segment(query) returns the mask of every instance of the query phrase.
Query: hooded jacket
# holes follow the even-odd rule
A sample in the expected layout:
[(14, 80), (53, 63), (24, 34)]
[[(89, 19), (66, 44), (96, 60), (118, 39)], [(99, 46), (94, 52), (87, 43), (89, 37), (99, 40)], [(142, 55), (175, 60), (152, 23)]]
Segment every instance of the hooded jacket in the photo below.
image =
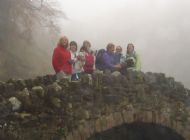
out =
[(140, 57), (138, 53), (135, 52), (137, 51), (134, 51), (130, 54), (126, 54), (126, 60), (129, 59), (133, 58), (131, 59), (133, 59), (135, 63), (134, 70), (140, 71), (141, 69), (141, 64)]
[(70, 63), (71, 57), (71, 55), (69, 51), (61, 45), (58, 45), (54, 50), (52, 60), (52, 64), (55, 71), (57, 73), (61, 71), (62, 71), (67, 74), (72, 74), (72, 64)]

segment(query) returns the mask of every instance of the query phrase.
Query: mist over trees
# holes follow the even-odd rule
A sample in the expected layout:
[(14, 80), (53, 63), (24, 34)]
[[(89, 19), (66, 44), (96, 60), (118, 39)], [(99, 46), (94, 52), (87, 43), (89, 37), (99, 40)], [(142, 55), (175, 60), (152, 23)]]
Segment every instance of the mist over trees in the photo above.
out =
[[(26, 78), (49, 73), (53, 73), (51, 62), (52, 51), (56, 44), (61, 32), (66, 35), (67, 35), (70, 40), (75, 40), (78, 44), (80, 46), (83, 40), (90, 40), (93, 49), (105, 48), (108, 42), (112, 42), (117, 45), (121, 45), (125, 51), (128, 42), (133, 42), (135, 45), (137, 50), (141, 56), (142, 66), (142, 71), (161, 72), (167, 74), (165, 75), (175, 77), (176, 81), (181, 81), (186, 87), (190, 87), (190, 80), (187, 75), (190, 69), (189, 57), (190, 55), (189, 47), (190, 41), (188, 38), (190, 35), (190, 9), (189, 11), (190, 0), (180, 0), (162, 0), (158, 1), (146, 0), (138, 1), (140, 0), (93, 0), (95, 1), (83, 0), (0, 0), (0, 80), (6, 80), (10, 78)], [(69, 17), (69, 20), (60, 21), (60, 19), (67, 19), (66, 15), (60, 11), (63, 9)]]
[(41, 0), (34, 0), (36, 1), (28, 0), (1, 0), (0, 3), (0, 80), (6, 80), (10, 78), (25, 78), (32, 77), (38, 75), (50, 73), (51, 71), (50, 61), (51, 61), (50, 55), (51, 51), (48, 50), (55, 45), (55, 41), (59, 33), (59, 29), (55, 22), (57, 16), (59, 15), (66, 19), (64, 13), (52, 7), (47, 1)]

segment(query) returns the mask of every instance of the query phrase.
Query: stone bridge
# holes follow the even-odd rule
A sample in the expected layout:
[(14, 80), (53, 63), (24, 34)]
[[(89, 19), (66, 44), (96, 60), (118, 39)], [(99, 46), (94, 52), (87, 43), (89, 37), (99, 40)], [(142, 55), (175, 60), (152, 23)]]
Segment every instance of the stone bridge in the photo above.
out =
[(80, 82), (69, 82), (66, 80), (56, 81), (54, 76), (49, 75), (42, 77), (38, 77), (34, 79), (20, 80), (16, 80), (12, 79), (6, 82), (0, 82), (0, 139), (3, 140), (86, 140), (94, 135), (124, 124), (128, 124), (138, 122), (156, 124), (164, 126), (174, 131), (186, 140), (190, 140), (190, 91), (183, 86), (180, 82), (176, 82), (174, 78), (168, 77), (161, 73), (145, 73), (129, 72), (125, 75), (93, 73), (92, 77), (84, 74)]

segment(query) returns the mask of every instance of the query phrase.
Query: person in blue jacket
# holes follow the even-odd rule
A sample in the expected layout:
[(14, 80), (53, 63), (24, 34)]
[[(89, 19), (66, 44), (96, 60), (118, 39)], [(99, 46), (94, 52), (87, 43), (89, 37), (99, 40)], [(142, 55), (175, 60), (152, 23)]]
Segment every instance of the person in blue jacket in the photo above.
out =
[(111, 71), (112, 72), (121, 68), (121, 65), (119, 64), (115, 64), (115, 60), (114, 55), (115, 45), (112, 43), (110, 43), (108, 44), (106, 49), (107, 49), (105, 53), (103, 55), (104, 67), (104, 71)]

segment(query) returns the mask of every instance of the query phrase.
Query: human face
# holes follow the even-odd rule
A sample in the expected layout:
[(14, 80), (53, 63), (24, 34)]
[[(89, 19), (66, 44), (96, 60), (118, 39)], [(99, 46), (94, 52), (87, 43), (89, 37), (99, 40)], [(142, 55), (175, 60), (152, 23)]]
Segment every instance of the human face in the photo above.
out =
[(114, 53), (115, 49), (115, 46), (110, 46), (110, 50), (109, 48), (110, 53)]
[(65, 35), (62, 39), (61, 37), (61, 45), (63, 45), (66, 49), (68, 46), (68, 39)]
[(116, 53), (121, 53), (122, 52), (122, 48), (119, 46), (117, 46), (116, 49)]
[(77, 51), (77, 47), (75, 45), (71, 45), (70, 48), (70, 49), (72, 52), (76, 52)]
[(84, 44), (84, 45), (87, 49), (88, 50), (89, 50), (91, 46), (89, 42), (86, 41)]
[(130, 53), (132, 53), (134, 50), (134, 46), (131, 44), (129, 44), (127, 48), (127, 52)]

